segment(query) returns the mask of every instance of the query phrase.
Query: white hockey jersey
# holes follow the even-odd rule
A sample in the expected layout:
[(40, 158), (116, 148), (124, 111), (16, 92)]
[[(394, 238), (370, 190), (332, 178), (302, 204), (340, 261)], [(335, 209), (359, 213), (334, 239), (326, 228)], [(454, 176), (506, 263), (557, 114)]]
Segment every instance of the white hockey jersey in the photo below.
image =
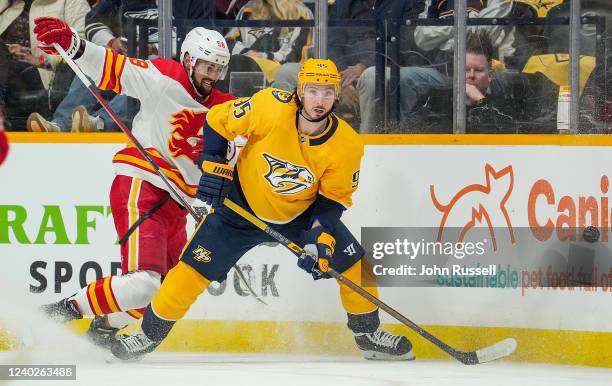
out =
[[(194, 162), (198, 155), (194, 152), (194, 147), (201, 136), (206, 113), (211, 106), (236, 98), (232, 95), (223, 93), (215, 89), (203, 100), (196, 100), (197, 94), (183, 66), (176, 61), (164, 59), (144, 60), (127, 57), (109, 49), (87, 42), (83, 55), (75, 61), (79, 66), (96, 84), (101, 90), (110, 90), (139, 99), (141, 108), (133, 120), (132, 133), (157, 164), (177, 191), (182, 193), (187, 202), (191, 203), (195, 195), (201, 172)], [(141, 178), (162, 189), (169, 191), (166, 185), (134, 145), (130, 143), (114, 156), (113, 163), (116, 174)]]

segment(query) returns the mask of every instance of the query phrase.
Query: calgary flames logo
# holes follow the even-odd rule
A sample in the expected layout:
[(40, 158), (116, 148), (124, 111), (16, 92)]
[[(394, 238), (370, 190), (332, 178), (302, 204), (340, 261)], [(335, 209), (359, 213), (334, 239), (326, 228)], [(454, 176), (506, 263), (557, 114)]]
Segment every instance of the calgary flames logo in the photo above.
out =
[(170, 123), (172, 126), (172, 131), (168, 141), (168, 148), (174, 158), (178, 158), (184, 156), (189, 158), (194, 161), (197, 157), (193, 149), (202, 134), (203, 125), (206, 112), (196, 112), (188, 109), (184, 109), (172, 115), (172, 120)]
[(268, 182), (275, 188), (274, 192), (280, 194), (286, 195), (298, 193), (311, 187), (315, 181), (313, 174), (305, 167), (292, 164), (286, 161), (275, 158), (266, 153), (261, 153), (269, 166), (269, 170), (265, 177)]

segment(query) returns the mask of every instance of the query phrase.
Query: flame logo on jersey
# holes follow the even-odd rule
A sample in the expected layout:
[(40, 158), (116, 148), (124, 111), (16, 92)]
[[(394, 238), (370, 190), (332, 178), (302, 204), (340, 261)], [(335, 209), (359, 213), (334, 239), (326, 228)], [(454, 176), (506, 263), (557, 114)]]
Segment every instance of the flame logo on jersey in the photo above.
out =
[(286, 195), (296, 194), (311, 187), (314, 183), (315, 179), (310, 170), (305, 167), (292, 164), (286, 161), (275, 158), (266, 153), (262, 153), (262, 155), (268, 164), (269, 168), (268, 172), (264, 177), (273, 188), (275, 193)]
[(187, 157), (194, 161), (198, 157), (194, 151), (194, 147), (202, 134), (204, 120), (206, 113), (205, 111), (200, 112), (184, 109), (172, 115), (172, 120), (170, 123), (172, 127), (172, 131), (168, 140), (168, 148), (174, 158)]

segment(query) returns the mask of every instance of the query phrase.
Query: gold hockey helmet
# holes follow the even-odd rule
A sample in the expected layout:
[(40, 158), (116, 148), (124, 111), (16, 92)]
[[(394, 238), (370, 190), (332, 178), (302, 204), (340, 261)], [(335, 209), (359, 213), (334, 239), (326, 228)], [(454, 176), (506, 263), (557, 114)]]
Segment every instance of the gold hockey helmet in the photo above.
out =
[(334, 86), (336, 98), (338, 100), (340, 93), (340, 87), (341, 77), (334, 62), (328, 59), (308, 59), (303, 65), (298, 74), (298, 96), (302, 97), (305, 84), (309, 83), (324, 84), (330, 84)]

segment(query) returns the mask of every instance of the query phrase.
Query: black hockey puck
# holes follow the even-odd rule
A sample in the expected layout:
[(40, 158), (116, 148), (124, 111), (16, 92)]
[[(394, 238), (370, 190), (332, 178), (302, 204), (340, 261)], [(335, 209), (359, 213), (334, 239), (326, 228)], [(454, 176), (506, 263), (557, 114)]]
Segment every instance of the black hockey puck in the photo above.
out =
[(596, 227), (592, 226), (589, 226), (584, 228), (583, 233), (583, 237), (584, 241), (591, 243), (597, 242), (599, 239), (600, 235), (600, 231)]

